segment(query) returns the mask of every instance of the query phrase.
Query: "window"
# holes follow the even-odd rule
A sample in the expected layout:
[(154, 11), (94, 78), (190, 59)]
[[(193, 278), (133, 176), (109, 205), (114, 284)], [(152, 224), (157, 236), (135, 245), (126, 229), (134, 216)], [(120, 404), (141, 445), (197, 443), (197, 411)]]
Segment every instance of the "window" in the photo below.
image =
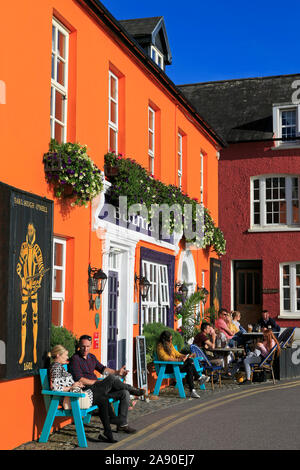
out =
[(178, 151), (177, 149), (178, 155), (178, 186), (181, 190), (182, 186), (182, 182), (183, 164), (183, 144), (182, 146), (183, 141), (183, 137), (179, 132), (178, 134)]
[(169, 307), (169, 293), (168, 270), (167, 266), (146, 261), (142, 261), (142, 276), (146, 277), (150, 283), (150, 287), (146, 299), (142, 301), (141, 312), (142, 310), (141, 326), (146, 323), (154, 323), (159, 322), (167, 325), (167, 315)]
[(203, 204), (204, 202), (204, 156), (202, 152), (200, 154), (200, 203)]
[(293, 263), (282, 263), (280, 266), (280, 295), (281, 315), (286, 316), (293, 315), (300, 316), (300, 262), (295, 262)]
[(149, 105), (148, 110), (148, 150), (149, 164), (149, 168), (150, 174), (154, 175), (155, 167), (155, 112)]
[(275, 138), (280, 139), (275, 141), (275, 146), (284, 145), (291, 145), (300, 144), (300, 141), (296, 138), (300, 136), (299, 129), (300, 131), (300, 118), (299, 107), (296, 105), (285, 104), (281, 105), (273, 105), (273, 129)]
[(59, 143), (66, 142), (67, 130), (67, 109), (68, 87), (68, 61), (69, 39), (69, 33), (57, 20), (53, 19), (52, 28), (52, 55), (51, 78), (51, 92), (50, 115), (51, 138), (56, 139)]
[(252, 178), (252, 227), (288, 227), (299, 226), (299, 180), (298, 176), (289, 176), (283, 175), (269, 176)]
[(114, 151), (116, 154), (118, 151), (118, 115), (119, 111), (118, 107), (119, 105), (118, 100), (119, 96), (118, 89), (118, 77), (110, 71), (109, 74), (109, 121), (108, 128), (109, 126), (108, 147), (109, 151)]
[(162, 69), (164, 69), (164, 58), (162, 53), (158, 51), (158, 49), (153, 46), (151, 46), (151, 59)]
[(66, 267), (66, 240), (57, 238), (54, 238), (53, 253), (53, 269), (52, 292), (52, 323), (57, 326), (63, 326), (65, 291)]

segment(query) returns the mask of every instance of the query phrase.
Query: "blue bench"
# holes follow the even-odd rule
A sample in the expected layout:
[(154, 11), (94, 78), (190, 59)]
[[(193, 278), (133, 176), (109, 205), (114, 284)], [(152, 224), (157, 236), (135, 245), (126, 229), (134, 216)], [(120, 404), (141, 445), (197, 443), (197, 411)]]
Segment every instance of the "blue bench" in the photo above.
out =
[[(186, 396), (182, 380), (186, 375), (186, 373), (180, 371), (180, 365), (184, 365), (184, 362), (170, 361), (162, 361), (158, 360), (157, 354), (155, 351), (154, 356), (154, 361), (153, 361), (155, 368), (157, 376), (155, 387), (153, 394), (154, 395), (158, 396), (160, 391), (161, 386), (164, 379), (176, 379), (176, 387), (178, 388), (179, 394), (181, 398), (186, 398)], [(195, 357), (194, 361), (195, 367), (198, 373), (201, 375), (203, 369), (199, 365), (198, 361)], [(171, 365), (173, 369), (173, 373), (166, 373), (166, 369), (167, 365)], [(199, 387), (202, 389), (206, 389), (204, 384)]]
[[(92, 406), (87, 409), (81, 409), (79, 405), (79, 398), (84, 396), (84, 393), (63, 392), (50, 390), (48, 375), (48, 369), (40, 369), (39, 373), (41, 381), (43, 397), (47, 414), (41, 435), (38, 441), (45, 444), (48, 440), (52, 426), (56, 417), (60, 417), (73, 418), (76, 430), (79, 447), (88, 447), (84, 428), (84, 424), (89, 424), (93, 411), (99, 408), (96, 406)], [(71, 410), (65, 410), (60, 405), (60, 401), (65, 397), (70, 397), (71, 406)], [(113, 398), (108, 400), (113, 404), (116, 415), (118, 415), (118, 408), (119, 402), (113, 402)]]

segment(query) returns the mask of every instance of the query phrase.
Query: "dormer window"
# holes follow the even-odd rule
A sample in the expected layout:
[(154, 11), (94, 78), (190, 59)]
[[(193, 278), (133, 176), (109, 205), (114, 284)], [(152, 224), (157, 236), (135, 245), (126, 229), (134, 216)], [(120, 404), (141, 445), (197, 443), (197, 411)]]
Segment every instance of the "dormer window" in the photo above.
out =
[(164, 58), (162, 53), (158, 51), (157, 47), (151, 46), (151, 58), (160, 68), (164, 70)]
[(291, 146), (300, 145), (300, 114), (299, 105), (291, 104), (279, 104), (277, 105), (273, 105), (273, 125), (274, 137), (281, 140), (275, 140), (275, 147), (282, 146)]

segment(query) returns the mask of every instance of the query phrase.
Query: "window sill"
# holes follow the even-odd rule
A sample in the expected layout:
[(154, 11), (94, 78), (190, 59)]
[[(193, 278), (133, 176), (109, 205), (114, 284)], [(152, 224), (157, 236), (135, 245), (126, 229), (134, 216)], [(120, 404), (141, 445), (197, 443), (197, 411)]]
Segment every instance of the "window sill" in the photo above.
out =
[(300, 226), (294, 226), (292, 227), (288, 226), (285, 226), (281, 227), (257, 227), (248, 229), (249, 234), (250, 233), (265, 232), (291, 232), (300, 231)]
[(271, 150), (287, 150), (297, 148), (295, 149), (300, 149), (300, 143), (286, 143), (284, 144), (280, 144), (276, 146), (272, 147), (271, 146)]
[(281, 313), (277, 318), (277, 319), (282, 320), (299, 320), (300, 322), (300, 314), (286, 313)]

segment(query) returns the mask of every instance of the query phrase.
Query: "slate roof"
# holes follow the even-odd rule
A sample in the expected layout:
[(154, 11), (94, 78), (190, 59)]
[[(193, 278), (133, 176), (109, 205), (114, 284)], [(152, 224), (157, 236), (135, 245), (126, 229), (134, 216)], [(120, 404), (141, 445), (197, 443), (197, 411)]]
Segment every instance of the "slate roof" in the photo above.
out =
[(119, 20), (119, 22), (128, 32), (130, 34), (135, 37), (141, 35), (151, 35), (154, 30), (163, 16), (158, 17), (154, 17), (135, 19), (123, 20)]
[(158, 17), (139, 18), (123, 20), (119, 20), (119, 22), (128, 33), (147, 51), (147, 47), (154, 45), (163, 53), (164, 57), (165, 64), (170, 65), (172, 62), (172, 56), (168, 39), (164, 19), (162, 15)]
[(291, 103), (292, 94), (295, 90), (291, 86), (294, 81), (300, 79), (300, 74), (284, 75), (219, 81), (181, 85), (177, 87), (184, 93), (200, 114), (216, 131), (227, 143), (247, 141), (256, 141), (273, 139), (272, 104)]

